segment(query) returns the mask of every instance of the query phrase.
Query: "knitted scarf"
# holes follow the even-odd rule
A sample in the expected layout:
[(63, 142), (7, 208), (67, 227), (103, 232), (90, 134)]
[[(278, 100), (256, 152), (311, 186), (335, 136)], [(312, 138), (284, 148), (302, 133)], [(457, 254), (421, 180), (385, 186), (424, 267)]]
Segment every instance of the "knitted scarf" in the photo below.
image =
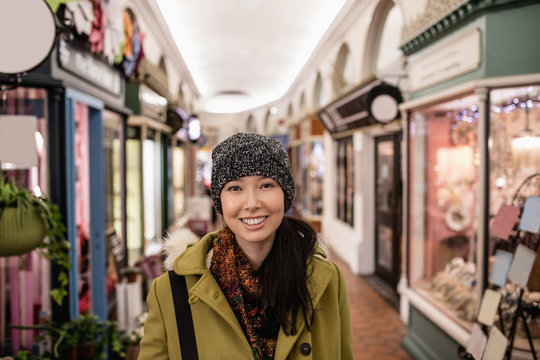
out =
[(226, 227), (214, 241), (213, 248), (213, 255), (210, 270), (228, 301), (242, 328), (251, 347), (256, 360), (273, 359), (277, 340), (277, 333), (269, 335), (263, 332), (264, 305), (262, 298), (262, 287), (255, 275), (255, 271), (249, 263), (248, 260), (239, 247), (231, 230)]

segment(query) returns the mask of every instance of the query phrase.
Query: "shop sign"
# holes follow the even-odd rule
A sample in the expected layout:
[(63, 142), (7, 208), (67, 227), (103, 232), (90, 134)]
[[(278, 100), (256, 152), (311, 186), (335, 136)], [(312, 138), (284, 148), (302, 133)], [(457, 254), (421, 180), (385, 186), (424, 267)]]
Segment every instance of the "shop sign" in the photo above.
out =
[(89, 53), (81, 50), (61, 39), (59, 43), (58, 60), (59, 64), (63, 69), (68, 71), (115, 95), (122, 95), (122, 78), (120, 73), (106, 63), (99, 60)]
[(11, 74), (19, 74), (30, 71), (36, 68), (48, 57), (52, 50), (56, 36), (55, 17), (48, 5), (44, 1), (36, 0), (18, 0), (16, 1), (0, 1), (0, 48), (2, 51), (0, 58), (0, 73)]
[(0, 170), (28, 169), (38, 165), (38, 145), (36, 141), (37, 117), (26, 115), (0, 115)]
[(481, 60), (481, 49), (480, 45), (481, 41), (479, 29), (475, 29), (450, 42), (424, 55), (410, 63), (409, 68), (409, 78), (411, 91), (416, 91), (441, 82), (448, 79), (473, 71), (479, 67)]

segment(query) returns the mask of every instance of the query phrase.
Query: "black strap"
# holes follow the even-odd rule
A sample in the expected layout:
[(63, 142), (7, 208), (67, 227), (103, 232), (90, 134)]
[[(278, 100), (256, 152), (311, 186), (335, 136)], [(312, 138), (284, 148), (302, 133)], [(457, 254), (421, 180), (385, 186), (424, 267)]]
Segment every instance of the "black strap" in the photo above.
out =
[(198, 360), (198, 356), (196, 340), (194, 331), (193, 322), (190, 305), (188, 301), (188, 294), (185, 277), (177, 274), (172, 270), (169, 271), (169, 276), (172, 292), (174, 306), (180, 344), (182, 360)]

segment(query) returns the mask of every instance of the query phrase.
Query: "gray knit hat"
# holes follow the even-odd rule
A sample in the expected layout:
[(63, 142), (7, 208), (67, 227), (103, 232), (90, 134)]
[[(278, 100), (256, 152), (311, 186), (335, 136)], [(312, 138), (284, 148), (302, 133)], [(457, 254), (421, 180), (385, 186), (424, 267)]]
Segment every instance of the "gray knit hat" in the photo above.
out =
[(263, 135), (252, 133), (236, 133), (220, 143), (213, 149), (212, 154), (211, 195), (217, 212), (222, 214), (220, 195), (223, 188), (227, 182), (247, 176), (258, 175), (270, 177), (280, 185), (287, 201), (285, 211), (289, 209), (294, 198), (295, 186), (292, 176), (288, 155), (279, 141)]

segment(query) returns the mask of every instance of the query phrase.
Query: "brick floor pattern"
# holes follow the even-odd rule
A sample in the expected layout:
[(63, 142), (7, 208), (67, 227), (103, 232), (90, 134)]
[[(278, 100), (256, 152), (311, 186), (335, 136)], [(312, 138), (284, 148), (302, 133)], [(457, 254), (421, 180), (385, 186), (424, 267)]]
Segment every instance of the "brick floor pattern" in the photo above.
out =
[(360, 277), (350, 272), (349, 268), (338, 259), (332, 257), (332, 259), (342, 270), (348, 289), (350, 301), (354, 359), (359, 360), (408, 360), (412, 358), (402, 346), (401, 342), (406, 334), (406, 325), (401, 322), (398, 312), (375, 291)]

